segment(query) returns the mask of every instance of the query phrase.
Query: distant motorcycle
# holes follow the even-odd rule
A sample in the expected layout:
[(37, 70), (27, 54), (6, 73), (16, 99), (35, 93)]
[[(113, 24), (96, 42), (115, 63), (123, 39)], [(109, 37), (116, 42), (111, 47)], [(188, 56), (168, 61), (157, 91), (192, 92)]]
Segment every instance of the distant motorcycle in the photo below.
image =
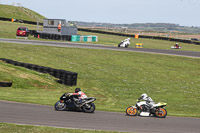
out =
[(128, 38), (122, 41), (118, 44), (118, 47), (123, 47), (128, 48), (128, 47), (130, 44), (130, 38)]
[(135, 106), (129, 106), (126, 110), (126, 114), (129, 116), (138, 116), (136, 115), (145, 116), (151, 116), (151, 115), (155, 116), (159, 118), (165, 118), (167, 115), (167, 111), (164, 107), (168, 104), (166, 103), (162, 103), (160, 102), (156, 104), (155, 103), (151, 109), (146, 102), (147, 101), (142, 101), (138, 100)]
[(183, 47), (179, 46), (171, 46), (171, 49), (181, 49)]
[(95, 110), (95, 104), (93, 102), (97, 99), (92, 97), (91, 97), (83, 99), (82, 98), (82, 102), (78, 104), (75, 104), (74, 99), (74, 98), (78, 98), (72, 95), (73, 96), (71, 96), (67, 94), (63, 94), (60, 98), (60, 99), (57, 103), (56, 101), (54, 108), (55, 106), (55, 110), (62, 111), (67, 110), (82, 111), (88, 113), (93, 113)]

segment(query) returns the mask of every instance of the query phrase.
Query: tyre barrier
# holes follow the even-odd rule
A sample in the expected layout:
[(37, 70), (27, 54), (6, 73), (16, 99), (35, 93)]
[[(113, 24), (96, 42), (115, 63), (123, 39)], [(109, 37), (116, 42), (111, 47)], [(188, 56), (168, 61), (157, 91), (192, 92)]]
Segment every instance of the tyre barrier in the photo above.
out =
[(71, 41), (71, 35), (60, 35), (56, 34), (44, 33), (37, 32), (36, 30), (29, 30), (29, 34), (35, 37), (36, 38), (41, 37), (39, 38), (54, 40)]
[[(18, 19), (14, 19), (13, 23), (14, 22), (16, 22), (28, 24), (37, 25), (37, 23), (37, 22), (25, 20)], [(5, 21), (12, 21), (12, 18), (8, 18), (0, 17), (0, 20)], [(38, 23), (39, 25), (43, 26), (43, 23)]]
[(17, 66), (24, 67), (28, 69), (42, 73), (46, 73), (56, 78), (58, 78), (58, 83), (60, 83), (64, 85), (71, 86), (76, 86), (77, 84), (77, 80), (78, 74), (74, 72), (67, 71), (62, 69), (56, 69), (48, 67), (36, 65), (34, 64), (25, 63), (11, 60), (10, 59), (0, 58), (0, 60), (1, 60), (9, 64), (11, 64)]
[(4, 82), (0, 82), (0, 87), (11, 87), (12, 86), (12, 82), (8, 82), (2, 81)]

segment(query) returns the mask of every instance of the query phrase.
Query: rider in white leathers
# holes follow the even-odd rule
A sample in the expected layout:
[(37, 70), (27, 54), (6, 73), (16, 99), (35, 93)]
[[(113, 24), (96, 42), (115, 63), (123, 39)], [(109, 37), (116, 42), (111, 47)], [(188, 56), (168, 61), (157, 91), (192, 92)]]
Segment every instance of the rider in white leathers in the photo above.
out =
[(143, 93), (138, 100), (142, 100), (146, 101), (147, 105), (149, 105), (150, 108), (153, 108), (154, 103), (155, 104), (151, 97), (147, 97), (149, 96), (145, 93)]
[(130, 44), (130, 38), (128, 38), (124, 40), (117, 46), (120, 47), (128, 47)]

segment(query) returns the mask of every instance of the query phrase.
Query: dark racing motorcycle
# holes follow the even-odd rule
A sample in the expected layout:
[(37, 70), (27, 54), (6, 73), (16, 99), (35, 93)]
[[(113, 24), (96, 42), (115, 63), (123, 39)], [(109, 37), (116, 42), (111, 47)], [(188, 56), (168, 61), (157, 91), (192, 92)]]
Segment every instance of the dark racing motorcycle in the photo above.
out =
[(72, 94), (72, 96), (68, 95), (70, 93), (66, 93), (61, 96), (59, 101), (55, 103), (55, 110), (62, 111), (67, 110), (78, 111), (82, 111), (88, 113), (93, 113), (95, 110), (95, 104), (93, 103), (96, 99), (97, 98), (90, 97), (83, 99), (82, 99), (81, 103), (77, 103), (75, 102), (78, 98), (77, 96), (73, 96)]

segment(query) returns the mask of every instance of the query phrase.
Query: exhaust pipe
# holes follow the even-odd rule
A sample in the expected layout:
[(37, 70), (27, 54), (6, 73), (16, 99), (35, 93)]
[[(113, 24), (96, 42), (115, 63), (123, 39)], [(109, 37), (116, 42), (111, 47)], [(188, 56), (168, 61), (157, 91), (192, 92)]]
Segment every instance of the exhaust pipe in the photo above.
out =
[(96, 100), (97, 99), (92, 97), (87, 99), (91, 99), (87, 101), (82, 104), (81, 107), (86, 104), (90, 103)]

